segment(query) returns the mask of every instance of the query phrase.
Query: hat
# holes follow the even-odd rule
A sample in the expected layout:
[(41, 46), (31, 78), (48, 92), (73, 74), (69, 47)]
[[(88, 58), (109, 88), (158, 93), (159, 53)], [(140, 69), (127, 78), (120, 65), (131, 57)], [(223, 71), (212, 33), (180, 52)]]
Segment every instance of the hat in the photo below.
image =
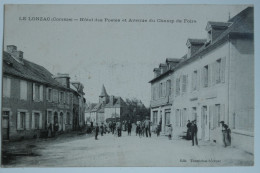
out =
[(224, 125), (224, 121), (220, 121), (219, 123), (223, 123)]

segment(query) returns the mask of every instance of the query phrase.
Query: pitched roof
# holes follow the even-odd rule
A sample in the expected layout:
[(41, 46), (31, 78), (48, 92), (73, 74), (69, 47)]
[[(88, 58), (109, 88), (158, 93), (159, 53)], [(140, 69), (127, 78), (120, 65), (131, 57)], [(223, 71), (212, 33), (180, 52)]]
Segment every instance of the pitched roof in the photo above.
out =
[(59, 82), (52, 78), (53, 75), (46, 69), (43, 67), (39, 65), (29, 61), (25, 59), (23, 59), (23, 64), (22, 64), (18, 62), (8, 53), (4, 51), (3, 54), (3, 73), (19, 77), (36, 82), (53, 86), (56, 86), (60, 88), (67, 89), (68, 89), (59, 83)]
[[(253, 11), (253, 7), (249, 7), (239, 13), (228, 21), (229, 22), (234, 22), (213, 41), (208, 45), (204, 45), (188, 59), (184, 58), (184, 60), (178, 64), (175, 68), (175, 69), (179, 68), (187, 62), (192, 61), (196, 58), (210, 51), (215, 48), (223, 42), (227, 40), (229, 35), (238, 34), (252, 36), (254, 33), (254, 26)], [(186, 55), (182, 56), (185, 57)]]

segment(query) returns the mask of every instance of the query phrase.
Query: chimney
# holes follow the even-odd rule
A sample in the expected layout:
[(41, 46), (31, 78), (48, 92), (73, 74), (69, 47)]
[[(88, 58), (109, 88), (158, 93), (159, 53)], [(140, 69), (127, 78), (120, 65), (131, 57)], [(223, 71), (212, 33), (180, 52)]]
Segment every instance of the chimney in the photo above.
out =
[(160, 69), (158, 68), (154, 68), (153, 73), (154, 71), (154, 78), (158, 77), (160, 74)]
[(7, 52), (12, 55), (13, 58), (20, 63), (24, 64), (23, 63), (23, 52), (21, 51), (17, 51), (17, 47), (13, 45), (8, 45), (7, 48)]
[(14, 45), (7, 45), (7, 52), (11, 54), (12, 54), (17, 51), (17, 47)]
[(69, 74), (56, 73), (58, 74), (55, 76), (54, 77), (55, 80), (59, 82), (59, 83), (65, 87), (70, 88), (70, 79)]
[(195, 54), (193, 53), (195, 53), (205, 44), (207, 40), (205, 39), (191, 39), (189, 38), (186, 43), (186, 44), (188, 48), (187, 58), (189, 58)]

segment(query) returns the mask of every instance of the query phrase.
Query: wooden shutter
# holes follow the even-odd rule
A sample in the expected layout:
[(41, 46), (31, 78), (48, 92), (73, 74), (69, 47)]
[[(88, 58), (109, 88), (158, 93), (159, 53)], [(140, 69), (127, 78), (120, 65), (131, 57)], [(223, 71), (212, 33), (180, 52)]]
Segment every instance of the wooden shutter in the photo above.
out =
[(40, 85), (39, 89), (40, 95), (39, 93), (40, 99), (40, 101), (43, 101), (43, 85)]
[(28, 130), (30, 129), (29, 122), (30, 122), (29, 115), (31, 115), (27, 112), (25, 115), (25, 129)]
[(20, 112), (18, 112), (17, 115), (17, 130), (20, 130), (21, 128), (20, 123), (21, 125), (21, 121)]
[(49, 88), (47, 86), (46, 91), (46, 100), (49, 101), (50, 101), (49, 98)]
[(33, 83), (33, 98), (34, 102), (36, 98), (35, 91), (35, 83)]
[(221, 120), (225, 121), (226, 124), (225, 110), (225, 104), (221, 104), (220, 109), (221, 116)]
[(43, 123), (42, 118), (43, 120), (42, 112), (40, 112), (39, 115), (39, 129), (42, 129), (43, 125)]
[(225, 81), (225, 75), (226, 61), (226, 57), (222, 57), (224, 58), (221, 58), (221, 68), (220, 66), (221, 70), (221, 82), (224, 83)]
[(212, 124), (214, 124), (213, 120), (214, 116), (214, 105), (210, 105), (212, 106), (209, 106), (209, 115), (210, 129), (213, 130), (214, 129), (214, 125)]
[(197, 79), (196, 83), (197, 81), (196, 86), (196, 90), (199, 90), (200, 86), (200, 70), (197, 70), (197, 71), (196, 81)]
[(208, 87), (212, 86), (211, 85), (211, 78), (212, 74), (211, 76), (212, 70), (212, 64), (209, 64), (208, 67)]
[(35, 116), (33, 112), (32, 115), (32, 129), (35, 129)]
[(201, 78), (201, 86), (203, 89), (205, 85), (204, 84), (204, 76), (205, 78), (204, 73), (204, 67), (202, 67), (201, 72), (201, 76), (200, 74)]

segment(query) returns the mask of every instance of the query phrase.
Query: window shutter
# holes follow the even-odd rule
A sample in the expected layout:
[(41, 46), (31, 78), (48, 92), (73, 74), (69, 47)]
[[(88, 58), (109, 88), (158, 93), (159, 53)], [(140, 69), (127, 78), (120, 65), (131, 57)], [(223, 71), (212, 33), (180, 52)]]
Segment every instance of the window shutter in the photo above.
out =
[(208, 67), (208, 84), (209, 88), (211, 86), (212, 74), (211, 76), (212, 72), (212, 64), (209, 64)]
[(214, 105), (210, 105), (212, 106), (209, 106), (209, 115), (210, 129), (213, 130), (214, 128), (213, 124), (214, 110)]
[(35, 101), (36, 98), (34, 97), (36, 97), (35, 92), (35, 83), (33, 83), (33, 100)]
[(39, 91), (40, 93), (40, 101), (43, 101), (43, 85), (40, 85)]
[(217, 111), (219, 111), (217, 106), (215, 104), (214, 109), (214, 111), (213, 124), (214, 125), (213, 128), (217, 128), (218, 126), (218, 122), (219, 124), (218, 119), (218, 114), (221, 113)]
[(221, 116), (221, 120), (225, 121), (226, 124), (225, 111), (225, 104), (221, 104), (220, 110)]
[(66, 102), (66, 92), (63, 92), (63, 101), (65, 105)]
[(223, 57), (221, 60), (221, 82), (224, 83), (225, 81), (225, 75), (226, 61), (226, 57)]
[(42, 129), (43, 125), (42, 122), (43, 124), (42, 117), (43, 119), (42, 113), (41, 111), (39, 114), (39, 129)]
[(196, 83), (196, 90), (199, 90), (200, 86), (200, 70), (197, 70), (197, 74), (196, 79), (197, 80)]
[(20, 113), (19, 111), (17, 114), (17, 130), (20, 130), (21, 128), (20, 124), (21, 124), (20, 120), (21, 122)]
[(211, 80), (212, 78), (211, 83), (213, 85), (215, 85), (216, 81), (216, 77), (215, 79), (216, 73), (216, 62), (217, 64), (216, 60), (215, 62), (211, 64), (212, 71), (211, 69), (212, 73), (211, 72), (212, 77)]
[(32, 129), (35, 129), (35, 116), (33, 112), (32, 115)]
[(202, 67), (201, 72), (201, 87), (204, 88), (204, 76), (205, 78), (204, 73), (204, 67)]
[(26, 116), (25, 119), (25, 129), (28, 130), (30, 129), (29, 124), (30, 120), (29, 122), (30, 118), (29, 120), (29, 113), (27, 112), (25, 116)]
[(49, 88), (47, 86), (46, 91), (46, 100), (49, 101), (50, 101), (49, 98)]

